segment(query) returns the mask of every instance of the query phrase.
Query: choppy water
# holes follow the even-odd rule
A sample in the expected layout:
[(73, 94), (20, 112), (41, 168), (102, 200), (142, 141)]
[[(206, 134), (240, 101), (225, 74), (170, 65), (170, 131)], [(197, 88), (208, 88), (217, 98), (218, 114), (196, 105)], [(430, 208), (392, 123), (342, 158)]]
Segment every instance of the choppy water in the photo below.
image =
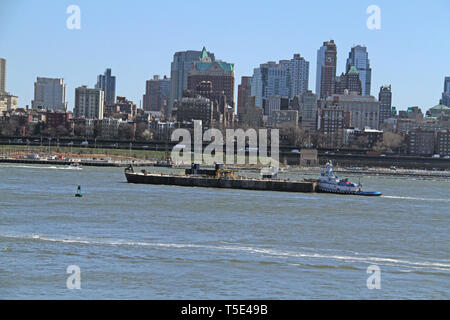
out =
[[(85, 168), (79, 171), (55, 167), (0, 165), (0, 298), (29, 298), (84, 299), (96, 298), (141, 299), (420, 299), (450, 299), (450, 293), (450, 181), (384, 177), (365, 177), (361, 180), (367, 190), (381, 191), (384, 195), (380, 198), (315, 194), (305, 194), (126, 184), (121, 168)], [(77, 264), (81, 270), (81, 290), (66, 289), (66, 267)], [(366, 271), (370, 264), (381, 268), (381, 290), (369, 290), (365, 282), (370, 275)], [(83, 198), (74, 198), (77, 185), (82, 185)]]

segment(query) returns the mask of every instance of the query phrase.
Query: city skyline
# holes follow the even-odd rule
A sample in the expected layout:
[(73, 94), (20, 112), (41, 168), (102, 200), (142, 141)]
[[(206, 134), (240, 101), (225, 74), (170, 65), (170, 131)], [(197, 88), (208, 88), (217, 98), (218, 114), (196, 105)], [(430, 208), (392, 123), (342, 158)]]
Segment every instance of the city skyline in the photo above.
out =
[[(63, 1), (43, 11), (40, 5), (32, 3), (5, 1), (0, 5), (6, 14), (0, 14), (3, 26), (0, 35), (5, 41), (0, 44), (0, 57), (7, 59), (7, 85), (6, 90), (19, 97), (19, 106), (31, 105), (33, 94), (33, 81), (38, 77), (64, 78), (67, 88), (68, 109), (73, 110), (75, 88), (82, 85), (95, 86), (93, 78), (109, 67), (117, 77), (117, 95), (125, 96), (139, 105), (145, 90), (145, 81), (151, 79), (154, 74), (170, 74), (170, 64), (175, 52), (189, 50), (200, 50), (204, 46), (223, 60), (236, 63), (235, 100), (240, 76), (251, 76), (254, 68), (267, 61), (278, 61), (299, 52), (310, 63), (309, 88), (315, 88), (316, 51), (324, 41), (334, 40), (337, 46), (337, 74), (344, 72), (348, 53), (355, 44), (367, 47), (372, 69), (372, 89), (391, 84), (393, 95), (393, 104), (399, 111), (415, 105), (427, 109), (437, 104), (442, 94), (442, 79), (449, 74), (450, 64), (444, 55), (450, 50), (450, 45), (438, 40), (445, 36), (446, 24), (445, 16), (450, 8), (448, 1), (437, 1), (427, 5), (416, 3), (404, 6), (379, 0), (382, 17), (381, 30), (369, 30), (366, 26), (368, 1), (351, 1), (345, 11), (338, 9), (340, 5), (331, 3), (325, 9), (315, 4), (284, 2), (292, 9), (301, 7), (312, 14), (293, 21), (281, 21), (276, 25), (265, 26), (264, 20), (272, 15), (271, 5), (267, 3), (229, 3), (241, 9), (232, 16), (235, 23), (225, 28), (219, 24), (214, 24), (217, 15), (204, 16), (197, 12), (194, 19), (188, 19), (190, 13), (195, 12), (187, 4), (179, 3), (186, 15), (175, 14), (176, 20), (170, 28), (151, 28), (169, 16), (162, 14), (151, 22), (147, 21), (142, 9), (151, 5), (141, 2), (132, 3), (127, 7), (120, 4), (105, 7), (105, 2), (91, 3), (79, 0), (82, 16), (81, 30), (69, 30), (64, 26), (68, 15), (64, 11), (71, 3)], [(115, 20), (98, 22), (102, 14), (117, 18), (122, 16), (130, 18), (124, 23), (113, 24)], [(136, 37), (150, 29), (151, 44), (144, 44)], [(116, 47), (119, 40), (133, 48), (128, 52)], [(423, 17), (434, 16), (427, 25), (419, 23)], [(161, 12), (170, 12), (166, 4), (157, 4)], [(315, 23), (315, 28), (307, 28), (319, 17), (323, 18), (320, 24)], [(340, 20), (337, 26), (334, 20), (326, 22), (329, 17)], [(52, 37), (58, 37), (58, 45), (52, 42)], [(249, 26), (255, 21), (251, 28), (242, 29), (242, 25)], [(276, 45), (272, 45), (270, 39), (276, 38)], [(105, 41), (95, 42), (99, 36)], [(371, 94), (377, 96), (376, 88)], [(289, 33), (283, 30), (289, 26)], [(19, 26), (15, 21), (23, 22)], [(46, 37), (38, 38), (45, 33)]]

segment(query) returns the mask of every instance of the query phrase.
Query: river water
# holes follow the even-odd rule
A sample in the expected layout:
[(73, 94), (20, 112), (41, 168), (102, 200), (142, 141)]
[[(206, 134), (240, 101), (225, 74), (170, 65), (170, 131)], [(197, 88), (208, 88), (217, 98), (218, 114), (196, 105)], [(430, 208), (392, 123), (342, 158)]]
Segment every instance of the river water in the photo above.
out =
[[(370, 197), (254, 191), (127, 184), (121, 168), (84, 168), (80, 171), (53, 166), (37, 166), (2, 164), (0, 168), (0, 299), (307, 299), (450, 299), (450, 180), (427, 180), (408, 177), (361, 177), (365, 190), (382, 191), (383, 197)], [(69, 265), (79, 266), (81, 290), (69, 290), (66, 285)], [(367, 273), (367, 268), (374, 265), (379, 267), (380, 289), (368, 289), (367, 280), (373, 273)], [(73, 197), (79, 184), (83, 193), (83, 198)], [(292, 171), (286, 175), (292, 179), (302, 174)]]

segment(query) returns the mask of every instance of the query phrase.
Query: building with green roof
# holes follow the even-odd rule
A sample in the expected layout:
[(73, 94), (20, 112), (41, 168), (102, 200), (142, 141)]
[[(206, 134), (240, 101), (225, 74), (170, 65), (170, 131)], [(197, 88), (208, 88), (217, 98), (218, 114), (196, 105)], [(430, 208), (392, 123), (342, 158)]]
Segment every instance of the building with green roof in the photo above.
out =
[(188, 88), (187, 84), (188, 80), (188, 74), (191, 68), (193, 63), (199, 61), (203, 56), (207, 55), (211, 61), (214, 61), (215, 59), (214, 53), (209, 52), (205, 51), (199, 51), (190, 50), (186, 51), (180, 51), (175, 53), (171, 65), (171, 73), (170, 80), (171, 84), (170, 93), (170, 102), (169, 106), (170, 108), (169, 112), (171, 112), (172, 107), (177, 100), (179, 101), (183, 96), (183, 92)]
[(336, 77), (335, 86), (335, 94), (345, 94), (346, 90), (350, 93), (351, 92), (356, 92), (357, 96), (362, 94), (362, 84), (360, 78), (360, 74), (358, 70), (355, 66), (351, 66), (346, 74), (342, 73), (341, 76)]
[(429, 117), (433, 117), (437, 118), (443, 115), (446, 116), (450, 116), (450, 109), (448, 106), (441, 104), (440, 104), (433, 107), (428, 110), (427, 114)]
[(211, 91), (208, 95), (208, 97), (218, 97), (221, 95), (226, 95), (226, 103), (234, 109), (234, 64), (218, 60), (211, 59), (205, 47), (203, 47), (199, 60), (192, 63), (188, 76), (188, 83), (187, 87), (191, 92), (198, 93), (199, 91), (199, 86), (203, 88), (206, 82), (211, 82)]

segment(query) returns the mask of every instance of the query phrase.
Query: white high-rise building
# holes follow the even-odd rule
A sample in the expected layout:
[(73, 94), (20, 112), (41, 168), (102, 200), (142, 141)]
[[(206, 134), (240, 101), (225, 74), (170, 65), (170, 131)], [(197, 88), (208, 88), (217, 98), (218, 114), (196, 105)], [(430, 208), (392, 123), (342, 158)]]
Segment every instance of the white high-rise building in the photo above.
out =
[(309, 62), (302, 57), (298, 54), (294, 54), (294, 58), (289, 61), (290, 86), (290, 93), (289, 97), (291, 98), (297, 95), (299, 95), (307, 91), (308, 91), (309, 73)]
[(263, 101), (273, 96), (276, 96), (292, 98), (295, 96), (305, 92), (308, 90), (309, 73), (309, 62), (298, 54), (294, 54), (293, 60), (282, 60), (278, 63), (271, 61), (260, 65), (260, 67), (254, 69), (251, 86), (251, 96), (255, 96), (255, 104), (259, 107), (263, 107)]
[(63, 78), (50, 78), (38, 77), (36, 82), (34, 84), (34, 100), (32, 100), (32, 108), (35, 109), (41, 108), (43, 109), (65, 111), (67, 110), (66, 93), (66, 85)]
[(100, 89), (93, 89), (86, 86), (82, 86), (75, 89), (75, 99), (74, 116), (75, 118), (96, 119), (103, 119), (104, 109), (104, 91)]

